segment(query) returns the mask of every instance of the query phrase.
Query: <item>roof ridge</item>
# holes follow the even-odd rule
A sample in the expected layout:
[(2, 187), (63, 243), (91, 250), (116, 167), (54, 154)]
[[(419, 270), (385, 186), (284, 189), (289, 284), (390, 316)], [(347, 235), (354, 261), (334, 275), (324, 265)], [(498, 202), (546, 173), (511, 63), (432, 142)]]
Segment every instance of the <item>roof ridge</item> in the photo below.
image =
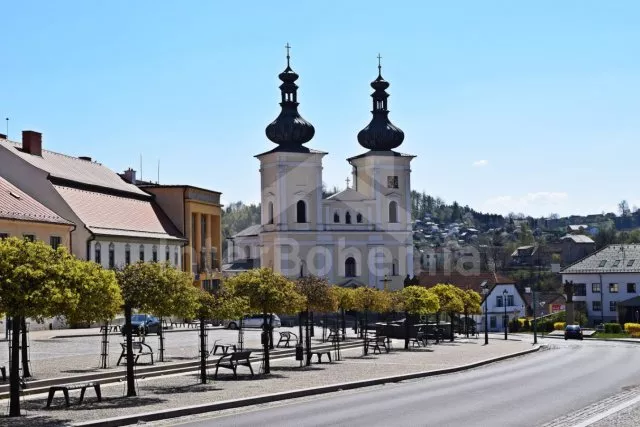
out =
[[(52, 150), (48, 150), (43, 148), (41, 151), (44, 152), (51, 154), (60, 156), (80, 161), (87, 162), (91, 164), (98, 164), (96, 165), (105, 166), (101, 163), (93, 160), (93, 159), (89, 161), (88, 160), (80, 159), (79, 157), (53, 151)], [(21, 148), (21, 143), (7, 139), (3, 139), (7, 142), (16, 146), (15, 148)]]

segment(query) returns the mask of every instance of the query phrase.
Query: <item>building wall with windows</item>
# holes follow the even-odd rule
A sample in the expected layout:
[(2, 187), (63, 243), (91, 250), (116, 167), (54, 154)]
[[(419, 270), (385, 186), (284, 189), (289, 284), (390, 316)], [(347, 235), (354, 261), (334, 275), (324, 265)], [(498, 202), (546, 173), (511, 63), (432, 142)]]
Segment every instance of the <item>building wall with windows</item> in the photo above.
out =
[[(526, 301), (516, 288), (515, 284), (496, 284), (490, 291), (486, 298), (486, 311), (488, 319), (488, 330), (491, 332), (504, 332), (504, 324), (503, 319), (505, 315), (505, 307), (509, 323), (515, 318), (525, 316), (527, 311)], [(483, 299), (482, 304), (483, 315), (474, 315), (474, 319), (477, 323), (478, 327), (478, 331), (484, 331), (485, 301)], [(503, 293), (507, 290), (506, 301)]]
[(73, 226), (69, 225), (53, 224), (11, 220), (0, 218), (0, 238), (10, 237), (27, 238), (31, 240), (41, 241), (55, 248), (61, 246), (70, 247), (70, 234)]
[(106, 237), (99, 237), (89, 242), (87, 259), (95, 262), (108, 269), (120, 268), (126, 265), (141, 261), (146, 262), (168, 262), (177, 268), (182, 268), (182, 246), (181, 242), (173, 241), (149, 241), (145, 242), (141, 241), (132, 242), (128, 240)]

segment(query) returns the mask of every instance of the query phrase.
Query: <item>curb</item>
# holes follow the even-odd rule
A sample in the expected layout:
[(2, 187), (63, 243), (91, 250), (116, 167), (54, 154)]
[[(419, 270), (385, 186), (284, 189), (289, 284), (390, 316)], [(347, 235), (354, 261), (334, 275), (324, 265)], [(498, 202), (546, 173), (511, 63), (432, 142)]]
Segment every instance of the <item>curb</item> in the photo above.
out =
[[(640, 340), (630, 340), (622, 338), (623, 339), (613, 338), (600, 338), (584, 337), (584, 340), (594, 341), (609, 342), (627, 343), (632, 344), (640, 344)], [(562, 336), (546, 336), (542, 338), (563, 339), (565, 338)]]
[(537, 346), (531, 349), (527, 350), (450, 368), (440, 369), (358, 381), (296, 390), (232, 400), (183, 407), (158, 411), (72, 424), (73, 426), (94, 427), (119, 427), (144, 422), (154, 421), (200, 414), (217, 411), (274, 402), (291, 399), (379, 385), (452, 373), (464, 371), (497, 362), (533, 353), (539, 351), (542, 346)]

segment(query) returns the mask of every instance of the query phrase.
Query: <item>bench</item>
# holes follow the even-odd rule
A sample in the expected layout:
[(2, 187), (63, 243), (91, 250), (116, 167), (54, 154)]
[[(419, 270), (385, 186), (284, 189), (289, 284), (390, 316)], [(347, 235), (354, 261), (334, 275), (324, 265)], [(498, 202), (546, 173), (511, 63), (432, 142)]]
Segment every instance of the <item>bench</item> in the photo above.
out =
[(333, 342), (339, 340), (340, 340), (344, 341), (346, 337), (345, 338), (345, 334), (343, 334), (341, 330), (331, 329), (330, 328), (329, 336), (328, 334), (326, 342)]
[(81, 389), (80, 397), (78, 403), (82, 403), (84, 398), (85, 392), (87, 388), (92, 387), (94, 388), (97, 399), (100, 403), (101, 399), (101, 391), (99, 382), (88, 382), (88, 383), (66, 384), (68, 385), (52, 386), (50, 387), (46, 407), (50, 407), (53, 398), (56, 391), (62, 391), (64, 395), (67, 407), (70, 407), (69, 391)]
[(331, 361), (331, 354), (330, 350), (314, 350), (309, 353), (309, 359), (311, 359), (315, 354), (317, 357), (317, 363), (322, 363), (321, 358), (322, 360), (322, 355), (326, 354), (329, 360), (330, 363)]
[(381, 353), (381, 344), (384, 349), (388, 354), (390, 350), (390, 346), (388, 345), (388, 341), (386, 336), (377, 336), (375, 337), (367, 337), (367, 343), (369, 346), (373, 345), (373, 352), (375, 355), (376, 349), (380, 355)]
[(216, 368), (214, 376), (214, 380), (217, 379), (218, 370), (220, 367), (233, 370), (233, 378), (237, 380), (237, 367), (241, 365), (249, 367), (252, 378), (254, 374), (250, 361), (250, 357), (251, 351), (239, 351), (241, 352), (234, 351), (233, 353), (229, 353), (224, 355), (218, 360), (216, 364)]
[(290, 342), (292, 338), (295, 339), (296, 345), (298, 341), (298, 338), (296, 334), (289, 332), (279, 332), (280, 336), (278, 343), (277, 342), (276, 347), (280, 347), (281, 343), (285, 342), (284, 343), (284, 347), (289, 348), (290, 346)]
[(225, 343), (214, 343), (214, 346), (210, 354), (216, 354), (217, 350), (220, 349), (222, 350), (223, 354), (224, 355), (228, 354), (230, 348), (232, 348), (235, 353), (237, 349), (236, 344), (230, 343), (229, 344)]
[[(132, 347), (134, 359), (134, 365), (138, 363), (138, 359), (142, 356), (150, 356), (152, 366), (154, 362), (153, 357), (153, 351), (150, 346), (142, 342), (133, 342)], [(121, 354), (117, 362), (117, 366), (119, 366), (122, 359), (126, 359), (127, 348), (126, 343), (120, 343), (122, 350)]]

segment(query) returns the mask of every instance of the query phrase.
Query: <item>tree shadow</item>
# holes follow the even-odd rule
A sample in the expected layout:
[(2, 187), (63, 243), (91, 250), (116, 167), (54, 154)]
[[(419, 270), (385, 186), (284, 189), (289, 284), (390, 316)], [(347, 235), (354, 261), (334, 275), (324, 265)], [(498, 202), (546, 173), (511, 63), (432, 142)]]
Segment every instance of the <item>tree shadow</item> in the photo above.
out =
[(284, 366), (270, 367), (271, 371), (289, 372), (293, 372), (316, 371), (321, 371), (326, 369), (325, 367), (320, 365), (325, 365), (326, 363), (321, 364), (313, 364), (309, 366), (301, 366), (303, 367), (295, 366)]
[(165, 355), (165, 359), (164, 362), (158, 362), (160, 363), (164, 363), (181, 360), (192, 360), (199, 359), (199, 356), (172, 356), (166, 357)]
[(72, 426), (72, 420), (58, 419), (41, 416), (26, 416), (16, 417), (0, 416), (0, 425), (15, 427), (49, 427)]
[(197, 393), (213, 391), (222, 391), (223, 389), (215, 386), (213, 382), (206, 384), (191, 384), (183, 386), (172, 386), (168, 387), (154, 386), (147, 386), (141, 387), (142, 390), (158, 395), (166, 394), (189, 393)]
[(67, 407), (64, 397), (55, 397), (50, 407), (46, 409), (46, 399), (37, 399), (25, 401), (22, 406), (27, 410), (42, 411), (62, 411), (66, 410), (77, 411), (87, 411), (99, 409), (120, 409), (140, 407), (166, 402), (165, 399), (154, 397), (103, 397), (101, 402), (98, 402), (96, 398), (91, 396), (85, 398), (82, 404), (77, 403), (78, 397), (70, 396), (70, 406)]
[[(209, 378), (215, 381), (222, 382), (248, 381), (258, 381), (279, 378), (287, 378), (286, 376), (272, 373), (268, 374), (256, 373), (253, 377), (249, 374), (238, 374), (237, 378), (233, 378), (233, 374), (218, 374), (217, 379), (214, 379), (214, 376), (209, 376)], [(273, 368), (270, 369), (273, 370)]]
[(99, 372), (103, 371), (102, 369), (98, 368), (88, 368), (84, 369), (72, 369), (59, 371), (62, 373), (77, 373), (79, 374), (84, 373)]

